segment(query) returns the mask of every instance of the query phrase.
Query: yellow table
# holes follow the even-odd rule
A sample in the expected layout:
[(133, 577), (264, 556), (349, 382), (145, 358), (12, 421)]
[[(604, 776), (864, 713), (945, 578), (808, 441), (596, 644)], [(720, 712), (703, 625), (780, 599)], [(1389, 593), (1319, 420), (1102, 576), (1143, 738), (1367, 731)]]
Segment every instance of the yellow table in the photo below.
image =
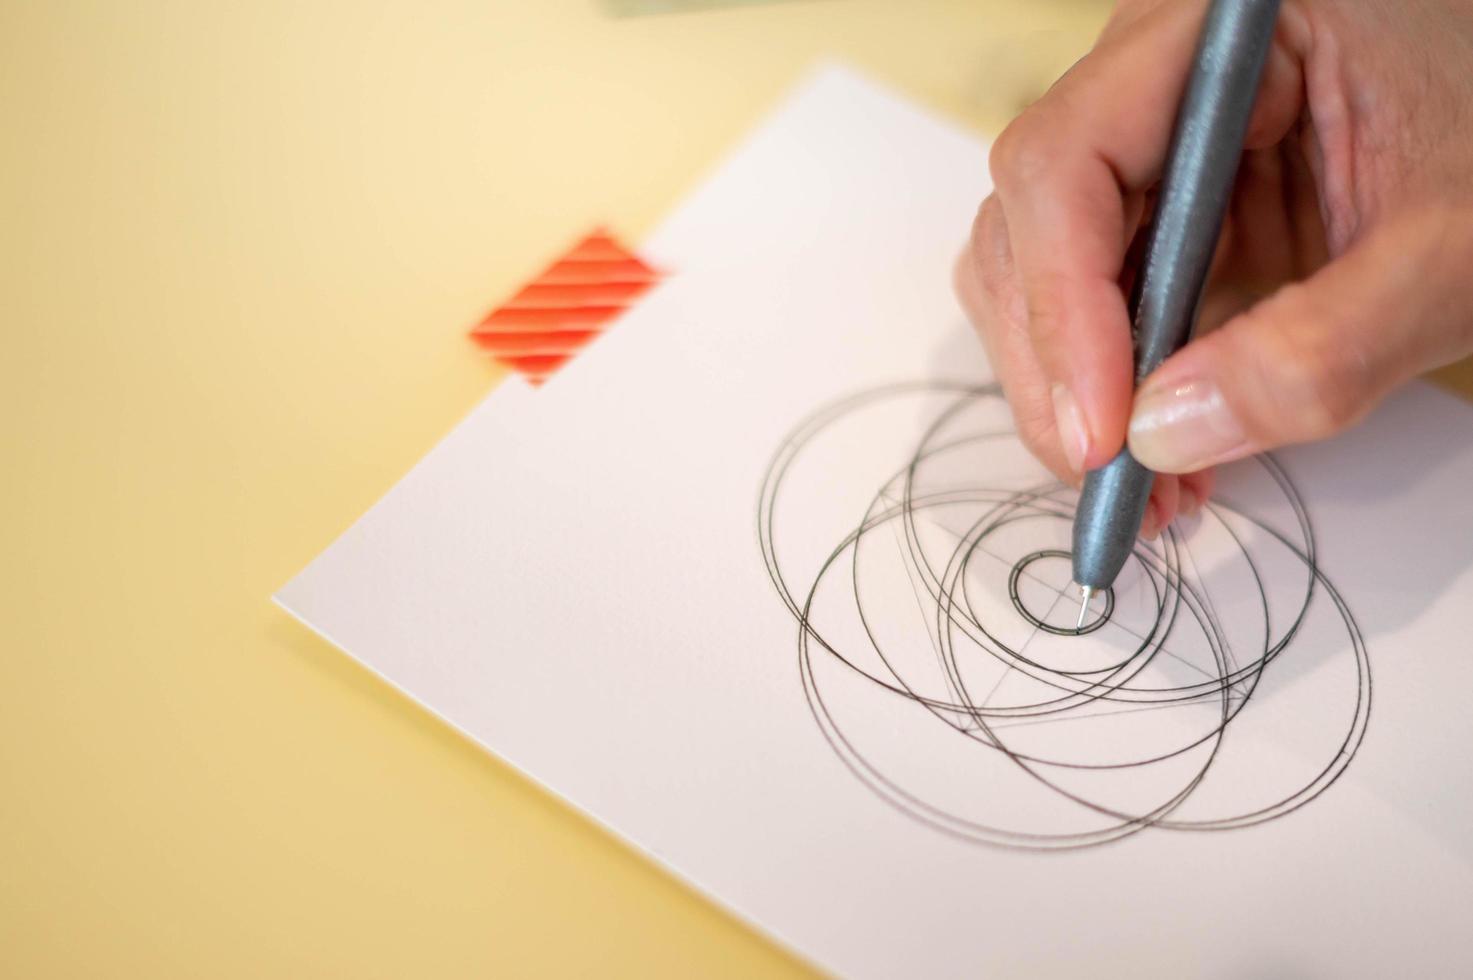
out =
[(5, 566), (0, 610), (0, 976), (799, 976), (806, 968), (451, 732), (268, 605), (268, 595), (370, 505), (498, 379), (462, 336), (478, 315), (597, 221), (636, 242), (818, 56), (837, 55), (979, 129), (999, 126), (1085, 48), (1107, 11), (1104, 0), (821, 1), (616, 20), (598, 0), (470, 0), (438, 4), (145, 2), (0, 3), (0, 274), (6, 314), (0, 407)]

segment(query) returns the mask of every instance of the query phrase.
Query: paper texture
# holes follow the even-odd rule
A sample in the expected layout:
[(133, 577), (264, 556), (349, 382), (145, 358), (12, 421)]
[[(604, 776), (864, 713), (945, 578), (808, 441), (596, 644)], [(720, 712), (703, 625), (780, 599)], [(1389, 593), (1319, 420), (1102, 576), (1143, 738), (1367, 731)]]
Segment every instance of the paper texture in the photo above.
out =
[(1225, 473), (1222, 508), (1128, 567), (1108, 620), (1075, 637), (1067, 588), (1067, 494), (1018, 448), (984, 360), (950, 293), (948, 270), (987, 186), (985, 146), (853, 74), (832, 67), (814, 75), (640, 250), (674, 275), (540, 389), (508, 379), (368, 514), (280, 592), (281, 605), (433, 712), (822, 967), (848, 976), (1362, 976), (1467, 973), (1473, 797), (1468, 541), (1473, 540), (1473, 413), (1429, 387), (1409, 389), (1346, 438), (1282, 455), (1288, 490), (1260, 463)]

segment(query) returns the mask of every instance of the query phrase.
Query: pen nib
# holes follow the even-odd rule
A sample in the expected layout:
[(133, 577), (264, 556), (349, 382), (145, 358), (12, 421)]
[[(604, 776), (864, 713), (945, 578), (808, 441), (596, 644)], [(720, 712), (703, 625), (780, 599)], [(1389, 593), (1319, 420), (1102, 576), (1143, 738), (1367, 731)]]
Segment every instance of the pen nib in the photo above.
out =
[(1082, 598), (1080, 611), (1076, 627), (1076, 632), (1081, 631), (1083, 627), (1088, 611), (1090, 601), (1094, 591), (1091, 587), (1086, 586), (1082, 586), (1081, 589)]

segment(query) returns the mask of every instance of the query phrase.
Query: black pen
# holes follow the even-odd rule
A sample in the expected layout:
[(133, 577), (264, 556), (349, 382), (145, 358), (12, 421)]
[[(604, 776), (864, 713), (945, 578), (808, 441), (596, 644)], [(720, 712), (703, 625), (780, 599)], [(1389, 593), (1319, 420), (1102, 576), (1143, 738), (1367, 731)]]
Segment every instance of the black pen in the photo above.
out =
[[(1280, 0), (1212, 0), (1203, 26), (1190, 78), (1177, 117), (1155, 215), (1130, 305), (1135, 347), (1136, 386), (1189, 340), (1232, 194), (1248, 128), (1275, 31)], [(1078, 628), (1082, 628), (1093, 593), (1110, 588), (1133, 550), (1155, 475), (1131, 456), (1127, 445), (1109, 464), (1087, 474), (1073, 529), (1073, 574), (1083, 593)]]

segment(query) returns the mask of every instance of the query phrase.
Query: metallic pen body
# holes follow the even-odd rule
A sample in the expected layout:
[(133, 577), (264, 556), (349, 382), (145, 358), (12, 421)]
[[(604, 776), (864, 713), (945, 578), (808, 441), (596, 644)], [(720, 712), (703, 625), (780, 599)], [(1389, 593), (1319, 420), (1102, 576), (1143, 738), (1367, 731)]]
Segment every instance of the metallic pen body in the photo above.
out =
[[(1135, 346), (1135, 381), (1137, 385), (1189, 340), (1231, 199), (1247, 131), (1276, 26), (1280, 0), (1213, 0), (1205, 18), (1190, 79), (1178, 115), (1152, 226), (1130, 306)], [(1089, 593), (1111, 587), (1133, 549), (1155, 475), (1134, 459), (1126, 446), (1111, 462), (1087, 475), (1075, 519), (1073, 535), (1074, 580)]]

